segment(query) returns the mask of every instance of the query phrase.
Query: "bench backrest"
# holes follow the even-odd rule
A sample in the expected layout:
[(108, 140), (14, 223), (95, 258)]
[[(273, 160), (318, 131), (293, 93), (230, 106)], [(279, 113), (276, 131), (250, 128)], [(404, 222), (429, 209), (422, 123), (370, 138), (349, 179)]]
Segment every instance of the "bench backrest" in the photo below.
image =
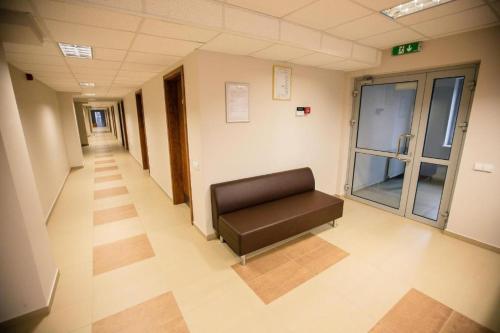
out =
[(242, 179), (221, 183), (211, 185), (212, 220), (214, 229), (218, 232), (218, 219), (220, 215), (236, 211), (241, 209), (284, 198), (293, 195), (315, 190), (315, 182), (313, 174), (310, 168), (301, 168), (277, 173)]

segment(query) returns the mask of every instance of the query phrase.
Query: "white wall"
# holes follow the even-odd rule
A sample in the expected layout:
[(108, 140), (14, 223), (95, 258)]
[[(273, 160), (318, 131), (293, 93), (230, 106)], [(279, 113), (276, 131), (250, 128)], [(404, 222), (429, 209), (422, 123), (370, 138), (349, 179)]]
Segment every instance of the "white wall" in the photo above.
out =
[[(142, 160), (140, 140), (138, 123), (136, 102), (135, 97), (135, 92), (130, 93), (124, 97), (124, 106), (126, 122), (128, 139), (129, 147), (129, 151), (132, 156), (136, 159), (138, 163), (142, 166)], [(146, 130), (147, 133), (147, 127)]]
[(70, 168), (67, 157), (61, 116), (56, 92), (37, 80), (27, 81), (23, 72), (13, 67), (10, 67), (11, 76), (17, 103), (32, 166), (44, 215), (47, 218), (55, 202), (69, 172)]
[[(311, 167), (315, 175), (318, 189), (331, 193), (336, 193), (337, 183), (336, 165), (340, 149), (339, 145), (345, 88), (345, 73), (335, 72), (293, 65), (292, 101), (272, 101), (272, 62), (248, 57), (234, 56), (202, 51), (197, 51), (151, 80), (142, 87), (151, 175), (170, 196), (172, 191), (163, 81), (163, 75), (183, 64), (186, 90), (186, 102), (193, 205), (195, 225), (206, 234), (213, 233), (209, 192), (210, 184), (223, 181), (307, 166)], [(227, 124), (225, 117), (225, 81), (250, 82), (250, 124)], [(131, 154), (140, 161), (140, 147), (137, 132), (135, 97), (133, 93), (124, 97)], [(306, 117), (295, 117), (296, 106), (312, 106), (312, 114)]]
[(80, 141), (79, 132), (75, 111), (73, 97), (73, 93), (62, 93), (57, 93), (58, 102), (62, 123), (67, 159), (70, 167), (79, 167), (83, 166), (83, 155)]
[(0, 233), (1, 237), (0, 246), (0, 322), (43, 308), (47, 306), (54, 286), (57, 274), (57, 269), (50, 252), (49, 239), (44, 223), (44, 216), (39, 197), (25, 137), (8, 68), (0, 42), (0, 198)]
[[(457, 177), (447, 230), (451, 232), (500, 248), (500, 206), (498, 202), (500, 195), (500, 150), (497, 146), (500, 142), (500, 131), (498, 127), (500, 123), (500, 82), (500, 26), (488, 29), (481, 30), (424, 42), (422, 52), (393, 58), (388, 50), (383, 53), (381, 66), (371, 70), (352, 73), (352, 78), (368, 74), (376, 74), (397, 73), (469, 63), (480, 62), (477, 84), (473, 99), (468, 127)], [(351, 99), (347, 99), (345, 116), (343, 122), (344, 126), (342, 164), (339, 176), (342, 180), (339, 185), (344, 184), (347, 167), (346, 163), (348, 154), (349, 127), (348, 122), (352, 111)], [(483, 173), (472, 170), (475, 162), (492, 163), (497, 169), (492, 173)], [(348, 88), (352, 90), (352, 81), (348, 83)]]

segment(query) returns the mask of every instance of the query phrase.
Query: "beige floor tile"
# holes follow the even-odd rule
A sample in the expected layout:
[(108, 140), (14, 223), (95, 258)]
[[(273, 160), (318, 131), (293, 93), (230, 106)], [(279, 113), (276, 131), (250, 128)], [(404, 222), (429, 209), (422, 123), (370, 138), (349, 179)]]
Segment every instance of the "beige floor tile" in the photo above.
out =
[(310, 234), (306, 234), (302, 236), (269, 251), (250, 259), (246, 266), (236, 264), (232, 266), (239, 275), (262, 300), (266, 305), (278, 298), (327, 269), (348, 255), (347, 253), (333, 245), (318, 237)]
[(97, 225), (94, 229), (94, 233), (93, 242), (94, 246), (102, 245), (108, 243), (114, 242), (120, 240), (125, 239), (145, 233), (144, 229), (138, 218), (129, 219), (106, 223), (106, 224)]
[(96, 164), (100, 164), (115, 163), (116, 162), (115, 159), (105, 159), (103, 160), (95, 160), (94, 164), (95, 163)]
[(128, 205), (120, 206), (107, 209), (94, 211), (93, 216), (94, 225), (98, 225), (120, 220), (135, 217), (137, 217), (137, 212), (133, 203)]
[(94, 182), (96, 183), (100, 183), (114, 181), (123, 179), (121, 174), (112, 174), (114, 175), (94, 177)]
[(127, 187), (123, 186), (119, 187), (115, 187), (106, 189), (96, 190), (94, 192), (94, 198), (95, 200), (100, 199), (127, 194), (129, 193)]
[(152, 257), (154, 254), (146, 234), (142, 234), (137, 236), (94, 247), (93, 251), (94, 265), (93, 274), (96, 275), (124, 266)]
[(189, 331), (173, 295), (171, 291), (128, 309), (93, 323), (92, 328), (92, 333), (134, 332), (189, 332)]
[(103, 167), (97, 167), (93, 170), (96, 172), (110, 171), (114, 170), (118, 170), (118, 166), (107, 166)]

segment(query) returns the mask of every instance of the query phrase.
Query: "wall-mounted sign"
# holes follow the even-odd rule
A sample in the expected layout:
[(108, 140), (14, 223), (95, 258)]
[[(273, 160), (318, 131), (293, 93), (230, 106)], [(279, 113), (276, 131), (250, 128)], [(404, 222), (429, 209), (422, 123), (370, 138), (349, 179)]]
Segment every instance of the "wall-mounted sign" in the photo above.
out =
[(291, 83), (292, 69), (289, 67), (274, 65), (273, 68), (273, 100), (291, 100)]
[(422, 43), (420, 42), (412, 42), (414, 43), (409, 43), (401, 45), (395, 46), (392, 49), (392, 56), (396, 56), (408, 54), (413, 53), (420, 52), (422, 48)]
[(226, 122), (230, 123), (243, 122), (249, 122), (249, 84), (247, 83), (226, 82), (225, 86), (226, 94)]

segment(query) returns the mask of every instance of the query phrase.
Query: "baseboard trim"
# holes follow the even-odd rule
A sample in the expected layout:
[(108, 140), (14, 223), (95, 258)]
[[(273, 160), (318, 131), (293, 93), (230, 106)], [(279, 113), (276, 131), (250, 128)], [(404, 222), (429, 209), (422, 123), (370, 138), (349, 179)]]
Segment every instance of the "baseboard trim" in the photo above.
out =
[(38, 317), (45, 317), (50, 313), (53, 303), (55, 297), (55, 293), (57, 288), (60, 274), (59, 269), (57, 269), (49, 299), (46, 306), (41, 308), (10, 319), (0, 323), (0, 332), (9, 327), (14, 326), (31, 319)]
[(202, 230), (197, 226), (198, 225), (194, 223), (192, 224), (197, 232), (204, 238), (208, 241), (215, 240), (217, 238), (215, 233), (207, 234), (209, 235), (204, 234)]
[(443, 233), (446, 235), (460, 240), (477, 246), (497, 253), (500, 253), (500, 248), (494, 246), (465, 236), (446, 230), (443, 230)]
[(45, 224), (47, 225), (55, 206), (60, 197), (60, 196), (72, 169), (71, 166), (68, 170), (63, 182), (58, 191), (58, 193), (54, 201), (52, 202), (51, 207), (48, 213), (45, 218)]

